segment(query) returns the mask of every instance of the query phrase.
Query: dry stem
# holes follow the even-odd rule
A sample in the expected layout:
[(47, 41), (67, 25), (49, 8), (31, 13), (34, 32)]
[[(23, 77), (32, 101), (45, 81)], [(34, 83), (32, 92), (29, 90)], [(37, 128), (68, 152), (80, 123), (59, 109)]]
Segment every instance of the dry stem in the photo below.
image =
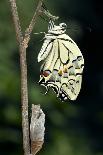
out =
[[(28, 112), (28, 96), (27, 79), (27, 72), (26, 55), (26, 51), (27, 45), (29, 41), (29, 39), (25, 44), (25, 37), (23, 38), (20, 24), (17, 8), (16, 4), (16, 0), (8, 0), (10, 1), (12, 14), (15, 27), (15, 28), (17, 39), (19, 43), (20, 60), (21, 76), (21, 96), (22, 112), (22, 123), (23, 137), (23, 141), (24, 155), (28, 155), (30, 154), (30, 150), (29, 133), (29, 129)], [(28, 38), (31, 38), (29, 37), (31, 32), (32, 32), (34, 25), (36, 21), (37, 16), (39, 16), (39, 10), (42, 4), (42, 1), (44, 0), (39, 0), (37, 8), (30, 25), (28, 29), (26, 30), (29, 30)], [(26, 33), (25, 36), (27, 36)], [(26, 47), (25, 45), (26, 43)]]
[[(23, 137), (23, 141), (24, 155), (30, 155), (30, 140), (29, 136), (30, 134), (29, 127), (28, 110), (28, 95), (27, 78), (27, 68), (26, 53), (26, 49), (28, 46), (29, 41), (30, 39), (30, 35), (33, 29), (36, 22), (37, 18), (40, 14), (44, 14), (50, 18), (57, 19), (56, 17), (51, 15), (47, 9), (47, 11), (44, 9), (42, 7), (43, 0), (39, 0), (36, 11), (35, 12), (29, 26), (28, 27), (25, 32), (24, 36), (23, 36), (21, 28), (20, 23), (19, 17), (16, 4), (16, 0), (9, 0), (11, 7), (12, 17), (13, 15), (13, 20), (15, 27), (16, 34), (17, 40), (19, 44), (20, 61), (21, 77), (21, 95), (22, 113), (22, 125)], [(31, 141), (31, 145), (32, 143), (33, 145), (33, 147), (31, 146), (32, 151), (35, 150), (36, 150), (34, 154), (36, 154), (37, 149), (40, 150), (41, 146), (42, 146), (43, 140), (39, 139), (38, 140), (36, 145), (35, 141)], [(36, 123), (37, 123), (35, 119), (34, 125)], [(35, 129), (34, 131), (34, 137), (35, 135)], [(41, 134), (43, 131), (45, 130), (41, 130)], [(37, 148), (36, 147), (37, 146), (39, 146), (39, 148)], [(41, 144), (41, 145), (38, 144), (42, 143)], [(35, 147), (35, 148), (34, 149), (34, 145)], [(34, 144), (35, 143), (35, 145)]]

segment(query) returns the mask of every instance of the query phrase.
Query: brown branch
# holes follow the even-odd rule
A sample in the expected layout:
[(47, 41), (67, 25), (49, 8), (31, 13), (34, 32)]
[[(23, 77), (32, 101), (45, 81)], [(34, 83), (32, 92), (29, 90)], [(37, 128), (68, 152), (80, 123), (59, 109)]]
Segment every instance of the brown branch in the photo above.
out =
[(21, 74), (21, 94), (22, 110), (22, 123), (23, 137), (23, 141), (24, 153), (25, 155), (29, 155), (30, 154), (30, 150), (29, 137), (29, 128), (28, 113), (28, 95), (27, 80), (27, 71), (26, 56), (26, 50), (22, 45), (20, 48), (20, 58)]
[(44, 0), (39, 0), (37, 8), (31, 21), (27, 29), (26, 29), (24, 38), (23, 43), (26, 49), (28, 46), (28, 44), (30, 39), (30, 35), (33, 30), (34, 26), (35, 26), (36, 20), (38, 16), (43, 14), (47, 16), (49, 18), (54, 19), (52, 20), (56, 20), (60, 17), (56, 16), (53, 16), (49, 11), (44, 9), (42, 5), (43, 1)]
[[(16, 0), (9, 0), (11, 6), (11, 10), (15, 27), (16, 35), (19, 45), (20, 60), (21, 78), (21, 95), (22, 113), (22, 123), (23, 139), (23, 143), (24, 155), (30, 155), (30, 148), (33, 154), (36, 154), (41, 148), (43, 143), (44, 133), (44, 124), (45, 120), (43, 112), (40, 110), (40, 106), (34, 107), (32, 107), (32, 111), (31, 126), (31, 133), (29, 133), (29, 127), (28, 110), (28, 95), (27, 78), (27, 68), (26, 53), (26, 49), (28, 46), (29, 41), (30, 39), (30, 35), (33, 29), (36, 22), (37, 18), (40, 14), (44, 14), (50, 18), (55, 18), (55, 16), (52, 16), (49, 12), (49, 11), (42, 8), (42, 4), (43, 0), (39, 0), (37, 7), (37, 8), (32, 19), (28, 28), (26, 29), (24, 37), (23, 37), (21, 29), (19, 17), (16, 4)], [(38, 117), (35, 121), (35, 124), (33, 122), (33, 119), (35, 115), (36, 111), (38, 111), (39, 116), (43, 116), (42, 117)], [(31, 137), (31, 148), (30, 145), (30, 141), (29, 134)], [(42, 130), (34, 130), (38, 127), (39, 124), (39, 128), (37, 128)], [(41, 138), (40, 136), (39, 138), (40, 134), (38, 131), (40, 131), (42, 136)], [(38, 137), (38, 139), (33, 138), (36, 134), (36, 138)], [(34, 126), (36, 124), (38, 126)], [(37, 148), (38, 146), (38, 150)]]
[(37, 17), (39, 16), (41, 12), (40, 12), (42, 5), (43, 0), (39, 0), (38, 5), (32, 19), (27, 29), (26, 29), (24, 38), (23, 42), (25, 47), (26, 47), (27, 49), (30, 38), (30, 35), (33, 30), (34, 26), (36, 22)]
[[(30, 24), (25, 33), (24, 39), (23, 37), (21, 29), (19, 17), (16, 4), (16, 0), (9, 0), (11, 7), (12, 14), (15, 27), (15, 28), (17, 39), (19, 43), (20, 60), (21, 76), (21, 96), (22, 112), (22, 125), (23, 137), (23, 141), (24, 155), (30, 155), (30, 147), (29, 132), (29, 128), (28, 111), (28, 96), (27, 79), (27, 71), (26, 54), (26, 50), (28, 43), (30, 39), (30, 35), (36, 22), (36, 20), (39, 15), (39, 11), (41, 7), (42, 3), (43, 0), (39, 0), (37, 8), (32, 19)], [(28, 38), (27, 40), (25, 39)]]
[(56, 16), (55, 16), (50, 13), (49, 10), (48, 10), (43, 7), (42, 8), (40, 11), (42, 12), (40, 13), (46, 15), (49, 19), (56, 20), (60, 17)]
[(28, 112), (28, 96), (27, 79), (27, 72), (26, 55), (26, 49), (22, 44), (23, 38), (21, 30), (21, 26), (20, 25), (18, 13), (16, 4), (16, 0), (8, 0), (10, 1), (12, 14), (15, 27), (15, 28), (17, 39), (19, 43), (20, 60), (21, 76), (21, 96), (22, 112), (22, 125), (23, 137), (23, 141), (24, 155), (28, 155), (30, 154), (30, 150), (29, 135), (29, 129)]
[(13, 16), (13, 20), (15, 28), (16, 33), (16, 37), (20, 45), (21, 41), (22, 43), (23, 38), (20, 24), (18, 13), (16, 4), (16, 0), (8, 0), (10, 1), (12, 16)]

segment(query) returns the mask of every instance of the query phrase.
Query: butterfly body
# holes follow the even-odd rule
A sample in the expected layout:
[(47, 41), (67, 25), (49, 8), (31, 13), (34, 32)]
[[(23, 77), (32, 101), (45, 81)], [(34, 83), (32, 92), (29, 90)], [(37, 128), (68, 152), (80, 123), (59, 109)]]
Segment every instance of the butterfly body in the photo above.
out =
[(75, 100), (80, 92), (82, 80), (82, 74), (84, 66), (84, 60), (80, 50), (74, 41), (66, 34), (65, 35), (66, 29), (66, 24), (64, 23), (62, 23), (57, 26), (52, 22), (52, 24), (51, 22), (48, 29), (48, 33), (45, 36), (43, 45), (38, 56), (38, 62), (43, 61), (44, 61), (41, 67), (41, 72), (39, 84), (43, 85), (48, 89), (50, 86), (56, 93), (58, 98), (59, 97), (63, 102), (63, 100), (67, 100), (68, 98), (71, 100)]

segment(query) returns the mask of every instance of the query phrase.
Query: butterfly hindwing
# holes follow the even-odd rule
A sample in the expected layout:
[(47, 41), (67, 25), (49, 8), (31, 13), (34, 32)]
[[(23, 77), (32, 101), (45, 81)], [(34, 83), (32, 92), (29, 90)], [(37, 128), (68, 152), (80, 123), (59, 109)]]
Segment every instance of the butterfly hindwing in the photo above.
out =
[(43, 66), (43, 70), (50, 70), (52, 72), (56, 62), (58, 58), (58, 45), (57, 40), (54, 40), (53, 44), (52, 42), (52, 47), (50, 51), (47, 53), (49, 53), (47, 57), (45, 59)]
[(76, 44), (76, 43), (73, 42), (69, 40), (65, 41), (67, 40), (62, 40), (61, 42), (64, 46), (66, 49), (66, 50), (63, 51), (63, 52), (65, 56), (65, 51), (67, 52), (67, 48), (68, 50), (68, 56), (69, 56), (68, 60), (69, 60), (67, 64), (66, 65), (68, 69), (67, 68), (68, 77), (68, 81), (67, 83), (65, 82), (67, 85), (63, 85), (62, 88), (63, 86), (63, 91), (67, 94), (69, 99), (74, 100), (76, 99), (79, 93), (81, 88), (82, 76), (83, 68), (84, 64), (84, 60), (82, 55), (81, 52)]

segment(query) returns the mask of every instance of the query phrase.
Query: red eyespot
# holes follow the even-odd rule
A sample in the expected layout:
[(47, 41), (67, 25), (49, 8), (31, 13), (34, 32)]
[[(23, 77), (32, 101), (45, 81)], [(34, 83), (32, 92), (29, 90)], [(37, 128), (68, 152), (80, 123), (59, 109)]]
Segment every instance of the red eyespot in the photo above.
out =
[(50, 75), (50, 71), (43, 71), (41, 74), (41, 76), (48, 77)]

